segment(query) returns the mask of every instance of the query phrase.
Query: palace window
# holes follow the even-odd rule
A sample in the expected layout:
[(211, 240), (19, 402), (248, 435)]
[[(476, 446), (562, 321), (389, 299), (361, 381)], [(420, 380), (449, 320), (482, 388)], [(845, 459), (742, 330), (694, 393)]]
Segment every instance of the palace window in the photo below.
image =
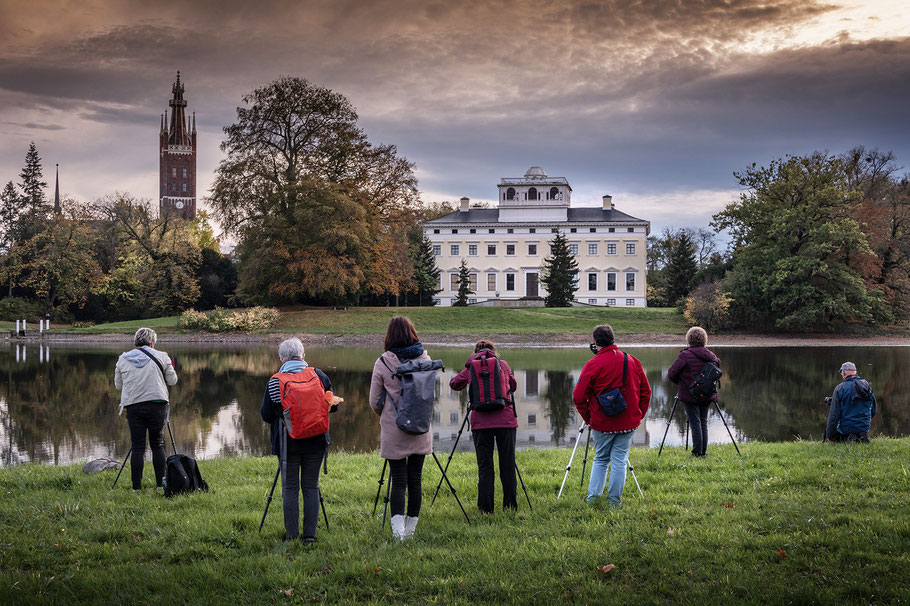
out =
[(626, 272), (625, 276), (626, 284), (626, 291), (635, 291), (635, 272)]
[(470, 234), (474, 234), (476, 233), (476, 229), (475, 228), (472, 228), (468, 230)]
[(459, 285), (459, 277), (457, 273), (450, 273), (450, 288), (453, 292), (457, 292)]
[(570, 233), (577, 233), (577, 228), (570, 228)]
[(609, 233), (613, 233), (615, 232), (615, 228), (611, 227), (607, 229)]
[(487, 290), (490, 292), (494, 292), (496, 289), (496, 273), (487, 273)]
[(634, 306), (635, 304), (635, 299), (633, 299), (629, 298), (631, 299), (626, 299), (626, 306)]
[(506, 244), (506, 254), (507, 256), (511, 256), (515, 255), (515, 244)]
[(529, 231), (529, 233), (536, 233), (536, 228), (530, 228)]
[(614, 272), (609, 272), (606, 274), (607, 278), (607, 291), (616, 291), (617, 287), (617, 274)]
[(441, 256), (441, 245), (435, 243), (432, 247), (434, 256)]
[(569, 244), (569, 251), (571, 255), (576, 256), (578, 255), (578, 245), (579, 244), (575, 243), (573, 244)]
[(490, 256), (495, 256), (496, 254), (496, 245), (494, 244), (488, 244), (487, 247), (487, 254)]
[(558, 188), (554, 187), (551, 187), (548, 194), (548, 199), (552, 200), (556, 200), (559, 199), (559, 192)]
[(588, 246), (588, 254), (591, 255), (595, 256), (598, 254), (597, 249), (598, 247), (596, 243), (590, 243)]
[(538, 200), (539, 198), (538, 192), (536, 188), (534, 187), (530, 187), (527, 193), (527, 199), (530, 200)]
[(607, 306), (615, 306), (616, 304), (616, 299), (614, 298), (608, 298), (607, 301)]
[(589, 233), (596, 233), (597, 229), (592, 227), (589, 231), (591, 232)]
[(478, 273), (469, 273), (469, 290), (475, 292), (477, 291)]
[(511, 187), (506, 190), (505, 195), (505, 199), (508, 200), (515, 200), (516, 198), (516, 192), (514, 188)]
[(588, 291), (597, 291), (597, 277), (598, 277), (597, 273), (591, 272), (588, 275)]
[(630, 233), (634, 233), (634, 228), (632, 227), (630, 227), (626, 230)]
[(597, 303), (597, 299), (595, 298), (589, 298), (587, 301), (588, 303), (592, 305), (596, 305)]
[(454, 234), (458, 234), (458, 229), (456, 228), (454, 229), (452, 229), (451, 233)]
[(531, 243), (533, 244), (528, 244), (528, 255), (531, 256), (536, 256), (537, 254), (537, 244), (535, 243)]
[(496, 232), (497, 231), (493, 228), (490, 228), (489, 231), (490, 234), (495, 234)]
[(451, 245), (450, 246), (450, 255), (453, 256), (458, 256), (459, 254), (459, 245), (455, 244)]
[(506, 291), (515, 291), (515, 273), (506, 273)]
[(616, 249), (616, 244), (614, 243), (609, 243), (611, 244), (607, 244), (607, 255), (615, 255), (617, 254)]
[(438, 229), (434, 229), (433, 232), (435, 234), (440, 234), (440, 230)]
[(626, 254), (629, 255), (634, 255), (635, 253), (635, 244), (633, 243), (627, 243), (626, 246)]
[(469, 245), (468, 254), (471, 256), (476, 256), (477, 254), (477, 245), (475, 244), (471, 244)]

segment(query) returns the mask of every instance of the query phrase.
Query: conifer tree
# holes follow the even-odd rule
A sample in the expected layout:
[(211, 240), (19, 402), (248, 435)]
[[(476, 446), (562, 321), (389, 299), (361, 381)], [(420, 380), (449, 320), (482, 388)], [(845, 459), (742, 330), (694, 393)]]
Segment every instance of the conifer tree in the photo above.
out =
[(0, 194), (0, 252), (7, 252), (16, 241), (16, 228), (19, 217), (22, 211), (22, 199), (15, 187), (12, 181), (9, 181)]
[(44, 199), (44, 190), (47, 186), (46, 182), (42, 181), (43, 173), (41, 165), (41, 159), (38, 154), (35, 143), (31, 142), (25, 158), (25, 165), (20, 174), (20, 185), (29, 213), (40, 212), (46, 210), (46, 203)]
[(577, 262), (570, 251), (567, 239), (563, 234), (559, 233), (550, 243), (550, 256), (545, 259), (541, 274), (541, 281), (547, 289), (547, 295), (544, 302), (547, 307), (568, 307), (573, 299), (578, 286), (577, 278), (578, 268)]
[(459, 287), (456, 299), (452, 306), (468, 306), (468, 295), (473, 294), (475, 292), (470, 290), (470, 280), (469, 271), (463, 258), (459, 269), (458, 282)]
[(414, 265), (414, 279), (417, 287), (419, 307), (424, 305), (428, 294), (430, 305), (435, 305), (434, 295), (441, 291), (437, 287), (439, 283), (440, 269), (437, 267), (431, 241), (424, 235), (413, 251)]

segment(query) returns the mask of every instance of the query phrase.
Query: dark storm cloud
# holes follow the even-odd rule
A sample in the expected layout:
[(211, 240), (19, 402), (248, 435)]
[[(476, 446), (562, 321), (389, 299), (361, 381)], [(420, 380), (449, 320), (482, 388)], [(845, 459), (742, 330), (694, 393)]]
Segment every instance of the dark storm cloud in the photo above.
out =
[[(154, 141), (160, 112), (165, 111), (175, 71), (182, 70), (191, 111), (199, 113), (201, 185), (207, 185), (219, 157), (220, 127), (232, 122), (242, 94), (283, 74), (299, 75), (349, 96), (371, 141), (397, 144), (402, 153), (417, 163), (423, 189), (445, 196), (493, 197), (498, 177), (520, 175), (532, 164), (569, 178), (578, 196), (597, 197), (603, 189), (650, 193), (682, 190), (734, 188), (731, 172), (750, 162), (821, 148), (837, 152), (856, 144), (893, 150), (910, 164), (905, 102), (910, 86), (910, 39), (855, 41), (845, 34), (822, 45), (789, 43), (807, 24), (839, 9), (834, 3), (792, 0), (665, 0), (551, 1), (315, 0), (303, 2), (223, 0), (65, 4), (58, 22), (41, 16), (60, 7), (54, 0), (36, 0), (30, 12), (0, 6), (0, 118), (17, 124), (19, 145), (51, 125), (66, 125), (57, 142), (74, 147), (102, 126), (100, 152), (130, 159), (128, 170), (146, 160), (153, 176), (155, 150), (140, 151), (133, 135), (146, 127)], [(24, 149), (0, 150), (0, 166), (7, 174), (20, 163)], [(155, 195), (153, 180), (139, 195)], [(117, 147), (118, 139), (129, 140), (128, 153)]]

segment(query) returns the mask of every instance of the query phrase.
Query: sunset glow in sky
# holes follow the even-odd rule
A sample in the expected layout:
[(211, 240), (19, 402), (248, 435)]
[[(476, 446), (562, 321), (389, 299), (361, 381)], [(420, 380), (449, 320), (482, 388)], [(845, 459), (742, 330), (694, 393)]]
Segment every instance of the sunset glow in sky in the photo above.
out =
[(732, 173), (750, 163), (823, 149), (837, 154), (857, 145), (895, 151), (899, 165), (910, 166), (910, 18), (904, 1), (703, 0), (511, 1), (467, 0), (462, 2), (325, 0), (291, 3), (278, 0), (124, 1), (0, 0), (0, 184), (17, 179), (30, 140), (37, 143), (52, 193), (54, 163), (60, 163), (62, 192), (87, 201), (117, 191), (157, 199), (157, 131), (176, 71), (181, 70), (190, 111), (196, 111), (199, 134), (199, 196), (204, 198), (222, 154), (218, 147), (242, 94), (283, 74), (301, 76), (348, 96), (359, 112), (361, 125), (373, 143), (392, 143), (417, 166), (423, 200), (494, 199), (499, 177), (521, 175), (532, 164), (570, 180), (574, 204), (597, 203), (608, 192), (621, 210), (652, 221), (654, 231), (668, 225), (702, 225), (738, 192)]

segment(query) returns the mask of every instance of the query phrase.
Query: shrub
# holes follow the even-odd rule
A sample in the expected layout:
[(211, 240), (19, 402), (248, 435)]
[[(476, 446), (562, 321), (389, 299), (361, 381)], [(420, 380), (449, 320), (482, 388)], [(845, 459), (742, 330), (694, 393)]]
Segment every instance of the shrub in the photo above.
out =
[(178, 328), (190, 330), (201, 330), (211, 332), (222, 332), (237, 331), (246, 332), (269, 329), (276, 325), (281, 316), (277, 309), (261, 307), (253, 307), (248, 309), (234, 310), (219, 308), (206, 312), (201, 312), (194, 310), (188, 310), (183, 313), (178, 321)]
[(0, 300), (0, 319), (5, 320), (12, 321), (24, 319), (29, 322), (34, 322), (45, 317), (46, 307), (42, 302), (18, 297), (8, 297)]
[(694, 289), (686, 299), (684, 314), (687, 321), (692, 325), (697, 325), (709, 330), (715, 330), (729, 327), (730, 320), (728, 312), (732, 300), (727, 292), (723, 290), (720, 281), (709, 281), (701, 284)]

